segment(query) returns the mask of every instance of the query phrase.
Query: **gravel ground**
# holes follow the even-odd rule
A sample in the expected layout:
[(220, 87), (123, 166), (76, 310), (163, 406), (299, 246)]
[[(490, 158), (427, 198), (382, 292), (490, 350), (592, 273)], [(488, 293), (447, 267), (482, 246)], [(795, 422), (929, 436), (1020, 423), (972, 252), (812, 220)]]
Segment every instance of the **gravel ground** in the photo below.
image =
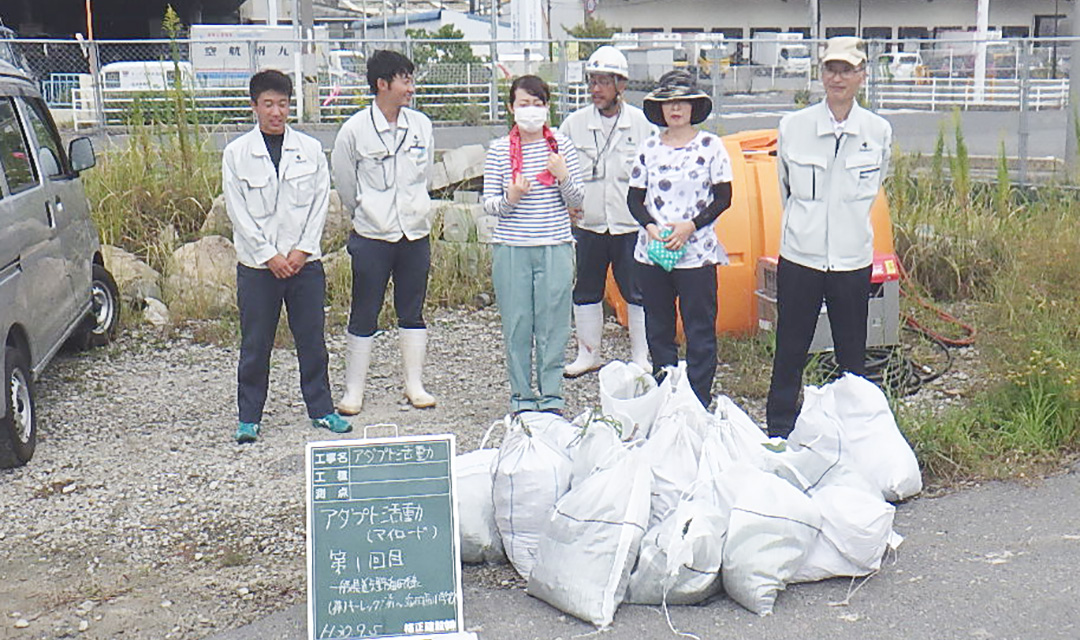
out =
[[(194, 343), (191, 329), (165, 336), (147, 329), (131, 329), (113, 346), (89, 353), (60, 355), (38, 386), (39, 440), (36, 456), (29, 466), (0, 473), (0, 638), (201, 638), (240, 625), (305, 598), (303, 447), (309, 441), (328, 439), (329, 433), (310, 428), (300, 396), (296, 361), (292, 350), (275, 350), (262, 439), (254, 445), (238, 446), (231, 440), (235, 424), (235, 349)], [(396, 330), (377, 336), (364, 413), (353, 424), (396, 423), (402, 435), (455, 432), (460, 452), (475, 449), (486, 428), (505, 413), (508, 396), (498, 316), (492, 307), (479, 310), (446, 310), (434, 314), (425, 384), (440, 401), (435, 409), (416, 410), (403, 403)], [(971, 390), (970, 376), (958, 369), (915, 397), (933, 406), (958, 401)], [(569, 416), (599, 403), (596, 375), (590, 375), (565, 385)], [(507, 567), (466, 568), (464, 580), (491, 586), (520, 587), (523, 582)], [(627, 359), (630, 351), (624, 332), (610, 322), (606, 329), (606, 356)], [(339, 330), (329, 340), (332, 382), (341, 382), (345, 341)], [(757, 419), (763, 418), (763, 401), (736, 398)], [(721, 366), (716, 389), (722, 389), (732, 368)], [(958, 363), (977, 360), (971, 349), (962, 351)]]

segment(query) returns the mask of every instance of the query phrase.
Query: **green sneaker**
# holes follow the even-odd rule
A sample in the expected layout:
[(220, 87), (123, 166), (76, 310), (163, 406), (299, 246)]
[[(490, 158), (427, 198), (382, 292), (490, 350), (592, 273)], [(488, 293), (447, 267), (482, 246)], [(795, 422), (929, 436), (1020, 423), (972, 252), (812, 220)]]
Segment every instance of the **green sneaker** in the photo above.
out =
[(334, 433), (342, 434), (350, 432), (352, 428), (351, 424), (335, 412), (322, 417), (318, 418), (312, 420), (312, 425), (317, 428), (324, 428)]
[(237, 443), (241, 444), (255, 442), (258, 438), (260, 431), (260, 426), (258, 423), (240, 422), (234, 436)]

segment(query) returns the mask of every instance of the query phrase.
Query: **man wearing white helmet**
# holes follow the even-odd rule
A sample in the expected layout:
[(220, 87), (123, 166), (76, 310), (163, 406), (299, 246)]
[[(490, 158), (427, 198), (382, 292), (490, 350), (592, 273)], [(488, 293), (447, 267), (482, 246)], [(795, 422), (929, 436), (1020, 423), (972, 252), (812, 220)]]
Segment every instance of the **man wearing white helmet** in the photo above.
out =
[(585, 186), (585, 199), (575, 227), (577, 276), (573, 292), (574, 314), (578, 346), (577, 359), (564, 368), (564, 377), (575, 378), (600, 368), (604, 364), (600, 352), (604, 322), (602, 301), (609, 265), (627, 305), (632, 360), (649, 371), (644, 312), (640, 292), (634, 278), (635, 266), (633, 254), (639, 226), (630, 213), (626, 202), (630, 172), (638, 145), (658, 130), (646, 118), (641, 109), (625, 103), (622, 98), (628, 79), (628, 63), (622, 52), (611, 46), (601, 46), (589, 57), (585, 69), (593, 104), (570, 114), (562, 124), (559, 131), (569, 137), (576, 146)]

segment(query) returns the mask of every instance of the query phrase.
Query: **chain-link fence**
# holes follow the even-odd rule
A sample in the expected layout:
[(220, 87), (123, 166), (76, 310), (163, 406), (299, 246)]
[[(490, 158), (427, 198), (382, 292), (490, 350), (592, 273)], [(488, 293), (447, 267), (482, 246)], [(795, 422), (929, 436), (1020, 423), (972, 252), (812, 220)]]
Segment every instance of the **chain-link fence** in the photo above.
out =
[[(364, 62), (369, 52), (382, 48), (400, 49), (417, 63), (415, 105), (439, 123), (481, 124), (505, 121), (506, 92), (513, 77), (526, 73), (538, 74), (552, 85), (555, 120), (588, 102), (582, 59), (603, 41), (515, 42), (444, 40), (364, 41), (323, 39), (305, 44), (298, 41), (221, 40), (67, 41), (21, 39), (8, 41), (25, 59), (52, 108), (68, 114), (75, 127), (123, 124), (172, 116), (182, 101), (190, 118), (206, 124), (251, 123), (250, 103), (246, 88), (248, 78), (258, 68), (277, 67), (298, 78), (295, 112), (303, 122), (340, 122), (370, 101)], [(958, 109), (1062, 109), (1067, 103), (1070, 39), (1010, 39), (976, 43), (972, 41), (870, 41), (866, 101), (877, 109), (947, 110)], [(631, 101), (638, 101), (664, 71), (681, 66), (695, 74), (701, 87), (713, 95), (716, 109), (727, 112), (787, 111), (817, 99), (822, 92), (815, 60), (819, 43), (806, 40), (731, 40), (706, 43), (668, 38), (650, 42), (615, 40), (629, 59)], [(985, 65), (976, 64), (983, 49)]]

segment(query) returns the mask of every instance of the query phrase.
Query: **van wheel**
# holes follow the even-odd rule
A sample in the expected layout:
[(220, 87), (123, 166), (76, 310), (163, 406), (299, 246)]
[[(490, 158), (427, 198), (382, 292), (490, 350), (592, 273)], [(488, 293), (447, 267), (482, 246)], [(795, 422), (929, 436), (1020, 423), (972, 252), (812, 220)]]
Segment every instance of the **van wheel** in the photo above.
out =
[(112, 275), (102, 265), (94, 264), (92, 268), (92, 283), (91, 294), (92, 304), (83, 341), (84, 348), (89, 348), (103, 346), (115, 339), (118, 334), (120, 325), (121, 301), (118, 288)]
[(29, 368), (26, 354), (21, 350), (8, 345), (5, 349), (3, 392), (7, 407), (6, 415), (0, 421), (0, 469), (25, 465), (32, 458), (36, 445), (36, 417), (33, 380)]

